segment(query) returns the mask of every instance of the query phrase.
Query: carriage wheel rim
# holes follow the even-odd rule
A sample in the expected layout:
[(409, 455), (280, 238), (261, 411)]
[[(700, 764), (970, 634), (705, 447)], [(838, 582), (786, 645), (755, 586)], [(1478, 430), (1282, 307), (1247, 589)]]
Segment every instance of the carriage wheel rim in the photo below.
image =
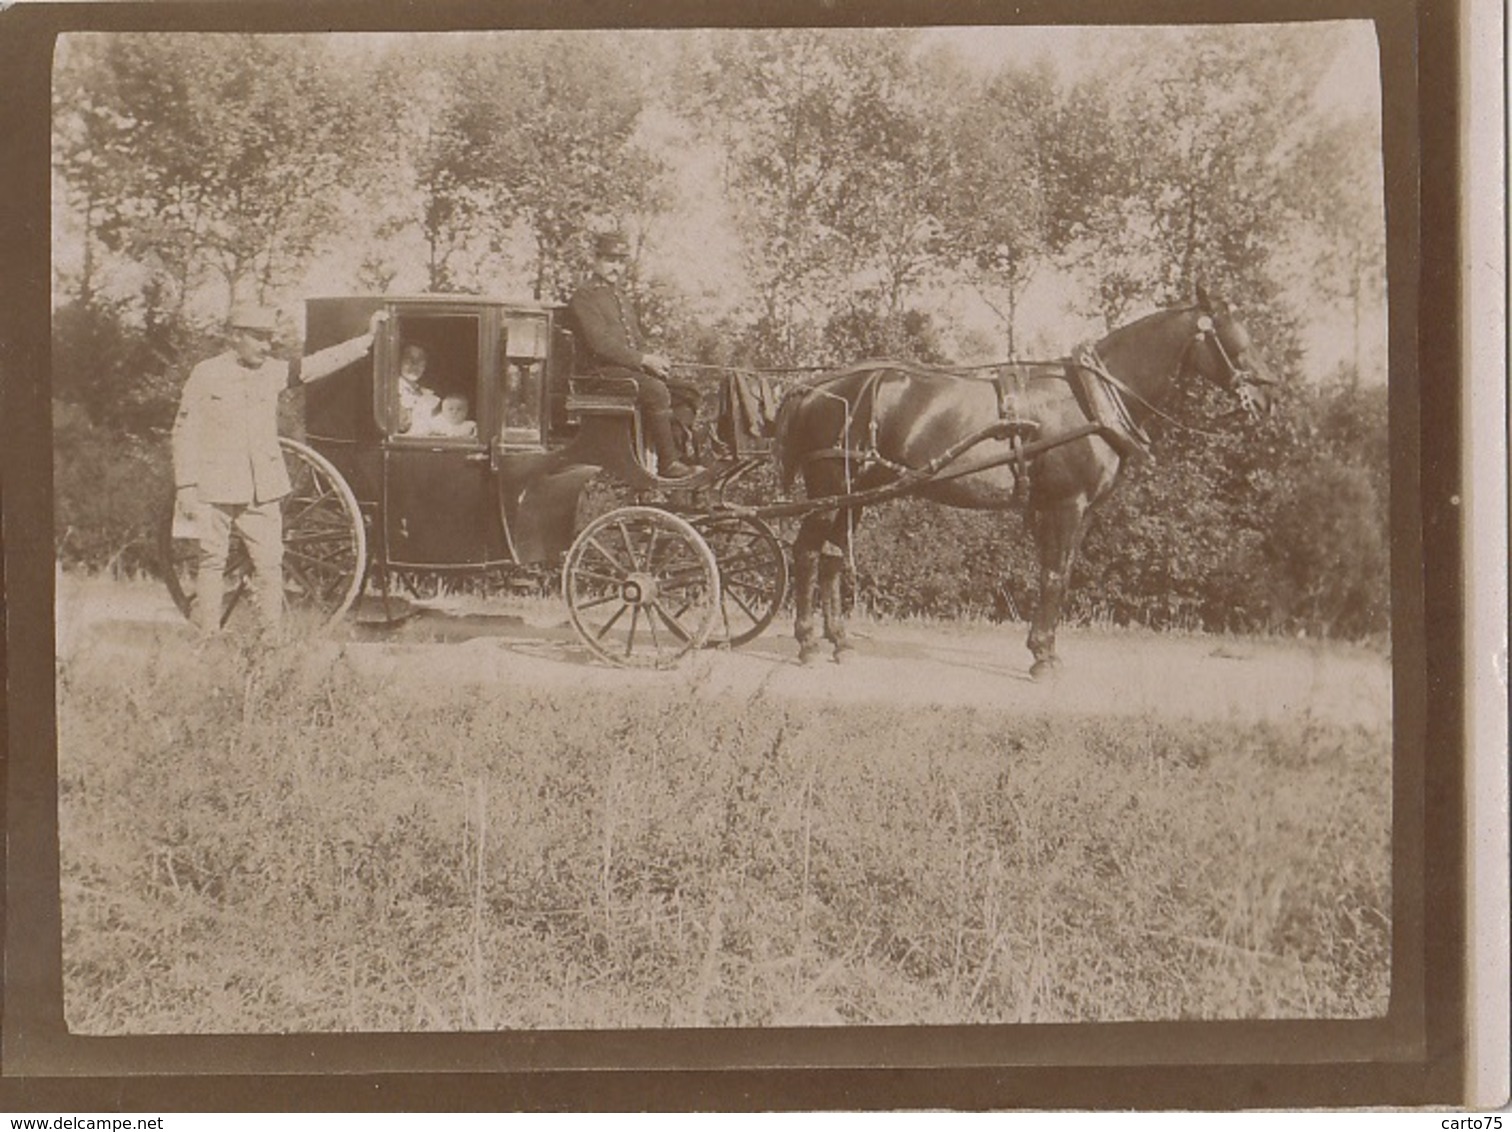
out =
[(659, 508), (640, 506), (617, 509), (599, 517), (582, 530), (569, 551), (563, 570), (563, 595), (579, 640), (601, 659), (621, 667), (669, 668), (706, 640), (714, 628), (719, 612), (719, 572), (714, 554), (697, 530), (687, 521)]
[(787, 594), (789, 571), (786, 554), (775, 532), (760, 518), (742, 515), (713, 515), (695, 521), (695, 525), (714, 551), (720, 567), (721, 603), (720, 633), (711, 636), (707, 644), (711, 647), (738, 647), (760, 636), (775, 619)]

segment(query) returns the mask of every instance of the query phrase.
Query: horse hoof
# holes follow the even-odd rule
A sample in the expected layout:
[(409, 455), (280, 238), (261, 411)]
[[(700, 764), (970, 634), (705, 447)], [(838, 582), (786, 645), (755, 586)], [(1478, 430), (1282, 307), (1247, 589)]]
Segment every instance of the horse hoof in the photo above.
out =
[(813, 666), (819, 658), (820, 650), (817, 646), (804, 646), (800, 648), (798, 660), (800, 665), (807, 666)]
[(843, 647), (838, 647), (834, 650), (833, 659), (836, 664), (845, 664), (854, 658), (855, 652), (853, 646), (845, 646)]
[(1030, 670), (1030, 675), (1034, 680), (1039, 681), (1058, 677), (1061, 670), (1061, 663), (1058, 658), (1051, 657), (1035, 661)]

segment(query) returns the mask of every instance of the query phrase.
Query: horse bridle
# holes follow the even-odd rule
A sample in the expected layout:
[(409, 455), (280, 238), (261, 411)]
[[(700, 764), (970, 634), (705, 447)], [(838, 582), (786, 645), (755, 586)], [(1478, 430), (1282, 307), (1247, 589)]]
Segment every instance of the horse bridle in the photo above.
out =
[[(1192, 349), (1205, 340), (1211, 341), (1227, 371), (1229, 383), (1243, 410), (1253, 417), (1257, 417), (1261, 410), (1254, 391), (1259, 387), (1278, 384), (1274, 379), (1266, 378), (1236, 364), (1220, 338), (1213, 315), (1201, 307), (1193, 307), (1198, 313), (1195, 334), (1183, 349), (1176, 362), (1178, 376)], [(1110, 372), (1092, 343), (1084, 343), (1073, 355), (1074, 362), (1096, 374), (1118, 392), (1139, 403), (1156, 416), (1183, 430), (1208, 435), (1205, 431), (1180, 420), (1153, 403)]]
[(1206, 340), (1213, 345), (1228, 374), (1229, 383), (1244, 410), (1252, 416), (1257, 416), (1260, 410), (1255, 390), (1259, 387), (1278, 384), (1275, 380), (1257, 375), (1251, 370), (1237, 365), (1226, 348), (1217, 329), (1214, 316), (1203, 309), (1198, 316), (1193, 346)]

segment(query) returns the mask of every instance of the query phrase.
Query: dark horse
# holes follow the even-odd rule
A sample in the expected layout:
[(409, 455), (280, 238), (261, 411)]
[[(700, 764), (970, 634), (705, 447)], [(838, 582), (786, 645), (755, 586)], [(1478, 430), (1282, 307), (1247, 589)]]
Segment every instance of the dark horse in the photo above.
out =
[(867, 362), (808, 381), (790, 391), (780, 407), (776, 427), (776, 455), (787, 486), (801, 471), (808, 499), (850, 495), (846, 505), (806, 514), (795, 543), (796, 631), (802, 662), (811, 663), (821, 647), (815, 634), (813, 590), (818, 582), (825, 635), (840, 662), (849, 650), (841, 603), (840, 582), (850, 537), (865, 504), (905, 492), (960, 508), (1003, 511), (1027, 500), (1040, 561), (1040, 592), (1028, 640), (1037, 679), (1059, 666), (1054, 637), (1074, 560), (1095, 506), (1117, 485), (1124, 462), (1143, 453), (1143, 424), (1181, 379), (1194, 372), (1233, 392), (1252, 416), (1270, 410), (1272, 380), (1254, 353), (1248, 333), (1233, 313), (1198, 289), (1195, 305), (1156, 313), (1123, 327), (1056, 363), (1006, 364), (990, 376), (902, 363)]

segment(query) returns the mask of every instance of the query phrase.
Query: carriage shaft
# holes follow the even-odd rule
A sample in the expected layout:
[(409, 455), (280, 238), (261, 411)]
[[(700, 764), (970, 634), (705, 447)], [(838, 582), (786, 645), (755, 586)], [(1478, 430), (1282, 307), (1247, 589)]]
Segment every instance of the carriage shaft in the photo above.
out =
[(951, 469), (952, 464), (973, 448), (989, 440), (1005, 439), (1005, 428), (1000, 422), (972, 434), (949, 448), (920, 468), (910, 470), (892, 482), (861, 491), (750, 508), (731, 506), (730, 511), (766, 520), (799, 517), (837, 507), (865, 506), (899, 497), (926, 485), (951, 481), (1008, 464), (1027, 460), (1051, 449), (1102, 432), (1102, 426), (1093, 424), (1084, 425), (1065, 433), (1028, 442), (1001, 456), (967, 468)]

